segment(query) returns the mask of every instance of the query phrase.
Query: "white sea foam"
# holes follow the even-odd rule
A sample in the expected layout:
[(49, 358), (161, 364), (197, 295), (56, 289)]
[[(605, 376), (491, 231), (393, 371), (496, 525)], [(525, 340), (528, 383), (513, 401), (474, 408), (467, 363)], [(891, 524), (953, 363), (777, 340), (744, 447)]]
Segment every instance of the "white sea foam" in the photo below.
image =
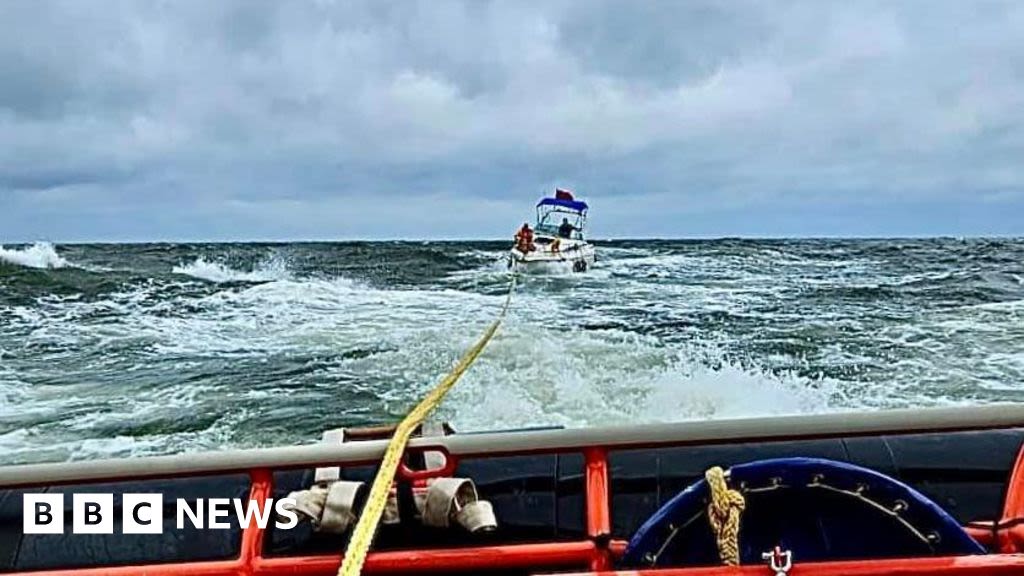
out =
[(725, 360), (712, 348), (666, 346), (654, 339), (613, 330), (560, 332), (530, 323), (507, 328), (453, 394), (447, 409), (454, 422), (464, 429), (488, 429), (542, 425), (584, 426), (829, 411), (842, 407), (835, 382), (744, 368)]
[(71, 265), (67, 260), (58, 254), (53, 244), (46, 242), (37, 242), (30, 246), (20, 249), (6, 249), (0, 244), (0, 260), (8, 263), (26, 267), (41, 269), (49, 269), (64, 268)]
[(237, 270), (223, 263), (200, 257), (190, 263), (176, 266), (172, 269), (172, 273), (187, 275), (195, 278), (217, 283), (232, 282), (265, 282), (290, 278), (291, 275), (287, 268), (286, 263), (280, 259), (273, 258), (262, 263), (250, 271)]

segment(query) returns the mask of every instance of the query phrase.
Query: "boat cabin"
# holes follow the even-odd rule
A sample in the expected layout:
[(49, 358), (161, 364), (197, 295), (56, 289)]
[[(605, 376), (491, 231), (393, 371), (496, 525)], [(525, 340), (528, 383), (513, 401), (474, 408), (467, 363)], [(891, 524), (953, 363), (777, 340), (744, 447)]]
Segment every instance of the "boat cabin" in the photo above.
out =
[[(542, 198), (537, 205), (537, 216), (535, 232), (538, 236), (547, 236), (555, 238), (568, 238), (583, 241), (588, 206), (586, 202), (557, 196), (553, 198)], [(573, 228), (567, 235), (562, 233), (561, 228), (564, 218)]]

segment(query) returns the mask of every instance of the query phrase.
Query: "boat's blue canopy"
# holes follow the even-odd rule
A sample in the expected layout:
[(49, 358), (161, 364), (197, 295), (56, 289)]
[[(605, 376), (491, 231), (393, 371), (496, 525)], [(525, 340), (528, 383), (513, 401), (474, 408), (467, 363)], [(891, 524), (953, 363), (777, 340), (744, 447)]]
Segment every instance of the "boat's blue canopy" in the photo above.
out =
[(538, 202), (537, 207), (544, 206), (553, 206), (565, 208), (578, 212), (585, 212), (588, 208), (587, 203), (582, 201), (566, 200), (555, 198), (543, 198)]

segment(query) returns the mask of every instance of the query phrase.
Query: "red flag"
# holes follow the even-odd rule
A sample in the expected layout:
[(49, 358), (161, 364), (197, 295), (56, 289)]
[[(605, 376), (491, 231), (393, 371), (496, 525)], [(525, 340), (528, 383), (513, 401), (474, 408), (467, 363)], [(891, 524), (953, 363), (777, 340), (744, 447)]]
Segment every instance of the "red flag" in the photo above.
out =
[(574, 197), (570, 191), (561, 189), (556, 189), (555, 194), (555, 198), (561, 200), (566, 200), (573, 201)]

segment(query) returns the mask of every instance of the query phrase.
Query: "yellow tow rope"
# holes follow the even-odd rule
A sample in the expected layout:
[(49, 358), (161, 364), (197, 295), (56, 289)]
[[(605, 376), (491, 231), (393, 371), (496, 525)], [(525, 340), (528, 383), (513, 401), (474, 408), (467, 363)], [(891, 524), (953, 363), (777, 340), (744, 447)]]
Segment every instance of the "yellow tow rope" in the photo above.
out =
[(392, 483), (406, 446), (413, 432), (440, 403), (448, 392), (475, 361), (495, 334), (507, 313), (516, 283), (516, 278), (513, 274), (505, 301), (497, 317), (478, 340), (463, 356), (455, 367), (399, 424), (385, 452), (365, 505), (345, 552), (338, 576), (358, 576), (361, 572), (367, 553), (375, 535), (377, 526), (385, 508)]
[(711, 501), (707, 509), (708, 520), (714, 533), (721, 561), (724, 565), (733, 566), (738, 566), (740, 562), (739, 543), (739, 532), (741, 515), (745, 508), (745, 499), (739, 491), (731, 489), (727, 485), (725, 472), (718, 465), (706, 470), (705, 478), (708, 483)]

